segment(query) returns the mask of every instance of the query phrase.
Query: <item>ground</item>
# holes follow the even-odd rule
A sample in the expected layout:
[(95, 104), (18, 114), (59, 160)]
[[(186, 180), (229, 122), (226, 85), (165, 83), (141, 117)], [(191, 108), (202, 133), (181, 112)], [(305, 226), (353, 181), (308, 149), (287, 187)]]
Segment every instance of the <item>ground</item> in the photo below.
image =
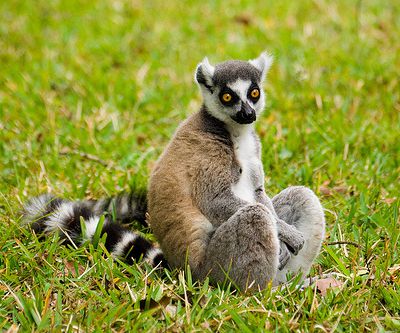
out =
[[(199, 331), (231, 331), (254, 332), (267, 330), (286, 331), (396, 331), (400, 329), (400, 268), (399, 264), (400, 102), (399, 76), (400, 60), (400, 8), (395, 2), (375, 0), (355, 1), (171, 1), (109, 0), (87, 1), (10, 0), (0, 2), (0, 329), (15, 331)], [(102, 244), (75, 249), (60, 246), (55, 237), (42, 242), (20, 223), (20, 205), (31, 196), (46, 192), (72, 199), (107, 196), (145, 185), (152, 167), (179, 123), (201, 105), (200, 95), (193, 81), (194, 68), (206, 54), (212, 63), (230, 59), (252, 59), (265, 49), (276, 59), (266, 83), (267, 107), (257, 126), (262, 142), (267, 192), (272, 195), (291, 185), (307, 185), (321, 198), (326, 213), (327, 233), (321, 252), (310, 274), (337, 273), (341, 285), (322, 294), (317, 288), (295, 289), (295, 282), (278, 290), (268, 289), (252, 295), (238, 294), (229, 286), (215, 287), (192, 281), (188, 271), (156, 273), (141, 263), (130, 267), (110, 259)]]

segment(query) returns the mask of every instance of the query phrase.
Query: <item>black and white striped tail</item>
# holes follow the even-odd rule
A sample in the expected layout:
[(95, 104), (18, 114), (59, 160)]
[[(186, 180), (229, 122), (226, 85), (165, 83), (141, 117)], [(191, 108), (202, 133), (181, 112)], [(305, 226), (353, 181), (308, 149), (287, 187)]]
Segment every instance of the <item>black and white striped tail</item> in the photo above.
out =
[[(32, 229), (38, 234), (46, 235), (47, 234), (58, 233), (65, 243), (79, 245), (92, 240), (101, 217), (104, 215), (104, 222), (100, 236), (107, 234), (105, 246), (112, 256), (124, 259), (128, 264), (141, 258), (153, 266), (166, 267), (166, 262), (161, 250), (139, 234), (132, 231), (122, 224), (136, 220), (145, 225), (146, 201), (145, 194), (141, 195), (127, 194), (108, 199), (81, 201), (70, 201), (58, 198), (49, 194), (45, 194), (32, 199), (24, 206), (23, 215), (23, 221), (31, 225)], [(84, 231), (81, 227), (81, 217), (85, 223)]]

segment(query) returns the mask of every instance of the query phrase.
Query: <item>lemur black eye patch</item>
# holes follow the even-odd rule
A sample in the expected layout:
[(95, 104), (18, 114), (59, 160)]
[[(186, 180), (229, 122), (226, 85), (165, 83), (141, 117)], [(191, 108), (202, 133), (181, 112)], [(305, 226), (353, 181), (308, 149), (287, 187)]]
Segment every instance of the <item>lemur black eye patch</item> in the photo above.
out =
[(253, 83), (250, 87), (248, 91), (247, 96), (251, 101), (256, 102), (259, 100), (260, 96), (260, 90), (257, 84)]
[(239, 96), (231, 89), (227, 87), (224, 87), (219, 94), (219, 98), (222, 104), (226, 106), (232, 106), (238, 102), (239, 100)]

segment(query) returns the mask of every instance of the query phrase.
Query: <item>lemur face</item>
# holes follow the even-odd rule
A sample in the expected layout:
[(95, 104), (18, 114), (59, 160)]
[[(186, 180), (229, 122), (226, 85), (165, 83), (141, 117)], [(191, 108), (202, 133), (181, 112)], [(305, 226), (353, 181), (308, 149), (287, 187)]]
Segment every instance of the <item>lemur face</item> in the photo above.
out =
[(201, 89), (207, 110), (216, 118), (228, 124), (239, 124), (241, 125), (253, 123), (265, 107), (265, 98), (261, 85), (272, 62), (272, 58), (263, 52), (257, 59), (248, 61), (229, 61), (218, 64), (215, 67), (210, 65), (206, 57), (198, 66), (196, 70), (195, 78)]

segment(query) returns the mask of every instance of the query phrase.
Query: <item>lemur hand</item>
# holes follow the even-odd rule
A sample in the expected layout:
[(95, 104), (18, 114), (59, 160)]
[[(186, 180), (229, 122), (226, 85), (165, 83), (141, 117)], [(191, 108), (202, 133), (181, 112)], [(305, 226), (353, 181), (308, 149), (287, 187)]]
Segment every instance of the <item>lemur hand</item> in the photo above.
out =
[(285, 267), (287, 263), (291, 256), (289, 251), (286, 245), (283, 241), (280, 241), (280, 247), (279, 260), (279, 264), (278, 269), (281, 270)]
[(277, 221), (278, 227), (278, 236), (280, 240), (286, 244), (288, 250), (295, 255), (299, 254), (298, 253), (302, 248), (304, 244), (304, 239), (303, 234), (299, 231), (293, 226), (288, 224), (279, 218)]

